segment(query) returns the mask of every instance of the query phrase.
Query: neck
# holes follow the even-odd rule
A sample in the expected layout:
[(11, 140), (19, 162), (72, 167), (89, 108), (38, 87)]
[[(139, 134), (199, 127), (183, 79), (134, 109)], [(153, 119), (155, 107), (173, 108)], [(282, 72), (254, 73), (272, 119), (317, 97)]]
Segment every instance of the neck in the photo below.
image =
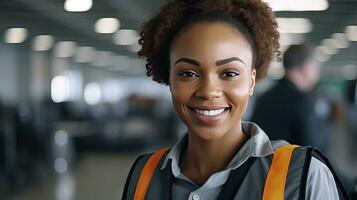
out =
[(239, 127), (234, 128), (235, 132), (225, 134), (220, 138), (216, 140), (210, 141), (204, 140), (194, 133), (189, 133), (187, 149), (183, 157), (181, 166), (185, 175), (197, 184), (203, 184), (212, 174), (216, 172), (221, 171), (227, 166), (234, 156), (244, 143), (246, 138), (242, 130), (241, 123), (239, 123)]

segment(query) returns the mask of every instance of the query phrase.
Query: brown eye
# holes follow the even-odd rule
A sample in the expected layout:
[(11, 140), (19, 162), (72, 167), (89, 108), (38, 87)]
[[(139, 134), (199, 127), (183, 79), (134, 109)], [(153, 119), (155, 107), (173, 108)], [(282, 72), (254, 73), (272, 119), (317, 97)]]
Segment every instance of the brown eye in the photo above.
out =
[(199, 77), (197, 73), (191, 71), (187, 71), (179, 73), (179, 76), (183, 78), (184, 78)]
[(220, 75), (226, 78), (233, 78), (239, 75), (239, 73), (231, 71), (228, 71), (223, 73)]

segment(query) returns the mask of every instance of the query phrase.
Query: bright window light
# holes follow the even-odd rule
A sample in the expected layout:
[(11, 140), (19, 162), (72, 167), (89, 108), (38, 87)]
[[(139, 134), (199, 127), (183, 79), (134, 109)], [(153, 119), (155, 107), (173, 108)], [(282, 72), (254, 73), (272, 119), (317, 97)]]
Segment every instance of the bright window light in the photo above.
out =
[(131, 45), (137, 42), (138, 37), (138, 33), (134, 30), (128, 29), (122, 29), (120, 30), (114, 34), (114, 43), (118, 45)]
[(124, 97), (125, 92), (125, 88), (116, 80), (108, 80), (103, 83), (102, 97), (103, 101), (103, 102), (107, 102), (112, 103), (118, 102), (120, 99)]
[(100, 85), (97, 83), (90, 83), (86, 85), (84, 89), (84, 99), (86, 103), (90, 105), (94, 105), (98, 104), (101, 100), (102, 96), (102, 93)]
[(326, 0), (295, 0), (297, 1), (291, 0), (290, 1), (284, 0), (263, 0), (268, 3), (271, 8), (275, 11), (322, 11), (328, 9), (329, 5), (328, 1)]
[(54, 41), (54, 40), (53, 36), (49, 35), (39, 35), (35, 37), (32, 44), (32, 47), (34, 51), (47, 51), (52, 48)]
[(56, 57), (61, 58), (65, 58), (72, 57), (74, 55), (76, 47), (76, 43), (72, 41), (60, 41), (62, 42), (58, 42), (55, 47), (55, 53)]
[(97, 33), (106, 34), (110, 34), (114, 33), (119, 29), (120, 25), (120, 23), (118, 19), (114, 18), (100, 18), (102, 19), (98, 19), (95, 24), (95, 30)]
[(348, 48), (350, 44), (350, 43), (347, 38), (347, 36), (343, 33), (335, 33), (332, 35), (332, 39), (337, 43), (335, 43), (337, 48)]
[(51, 82), (51, 96), (52, 100), (56, 103), (64, 102), (69, 100), (69, 81), (67, 77), (63, 76), (57, 76), (53, 78)]
[(357, 41), (357, 26), (347, 26), (345, 30), (346, 35), (349, 41)]
[(92, 0), (66, 0), (64, 4), (64, 9), (69, 12), (82, 12), (87, 11), (91, 8), (93, 4)]
[(90, 63), (93, 59), (95, 55), (95, 49), (92, 47), (78, 47), (76, 52), (75, 55), (75, 62), (80, 63)]
[(309, 19), (303, 18), (277, 18), (278, 27), (278, 31), (281, 33), (308, 33), (312, 31), (313, 27), (313, 26)]
[(26, 40), (28, 33), (27, 29), (23, 28), (10, 28), (6, 30), (4, 37), (5, 43), (9, 43), (16, 44), (24, 42)]

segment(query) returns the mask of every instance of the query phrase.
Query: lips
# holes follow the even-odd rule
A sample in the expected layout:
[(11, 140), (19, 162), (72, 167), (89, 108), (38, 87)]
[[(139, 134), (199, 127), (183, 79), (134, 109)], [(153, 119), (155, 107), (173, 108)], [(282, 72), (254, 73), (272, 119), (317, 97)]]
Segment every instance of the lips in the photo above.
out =
[(230, 107), (214, 106), (197, 106), (193, 107), (189, 107), (189, 110), (191, 115), (195, 120), (204, 125), (214, 125), (219, 123), (226, 115), (230, 110)]

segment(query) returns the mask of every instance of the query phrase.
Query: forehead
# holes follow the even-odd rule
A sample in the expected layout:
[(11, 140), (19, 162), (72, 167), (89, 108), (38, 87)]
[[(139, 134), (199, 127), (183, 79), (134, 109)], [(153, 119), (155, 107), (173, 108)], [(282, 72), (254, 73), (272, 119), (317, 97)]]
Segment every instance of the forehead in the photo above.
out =
[(246, 63), (251, 65), (253, 55), (252, 48), (247, 39), (237, 28), (230, 24), (223, 22), (198, 22), (183, 29), (177, 34), (172, 43), (170, 50), (170, 60), (176, 57), (188, 57), (209, 62), (209, 60), (214, 61), (230, 57), (237, 56), (245, 61)]

